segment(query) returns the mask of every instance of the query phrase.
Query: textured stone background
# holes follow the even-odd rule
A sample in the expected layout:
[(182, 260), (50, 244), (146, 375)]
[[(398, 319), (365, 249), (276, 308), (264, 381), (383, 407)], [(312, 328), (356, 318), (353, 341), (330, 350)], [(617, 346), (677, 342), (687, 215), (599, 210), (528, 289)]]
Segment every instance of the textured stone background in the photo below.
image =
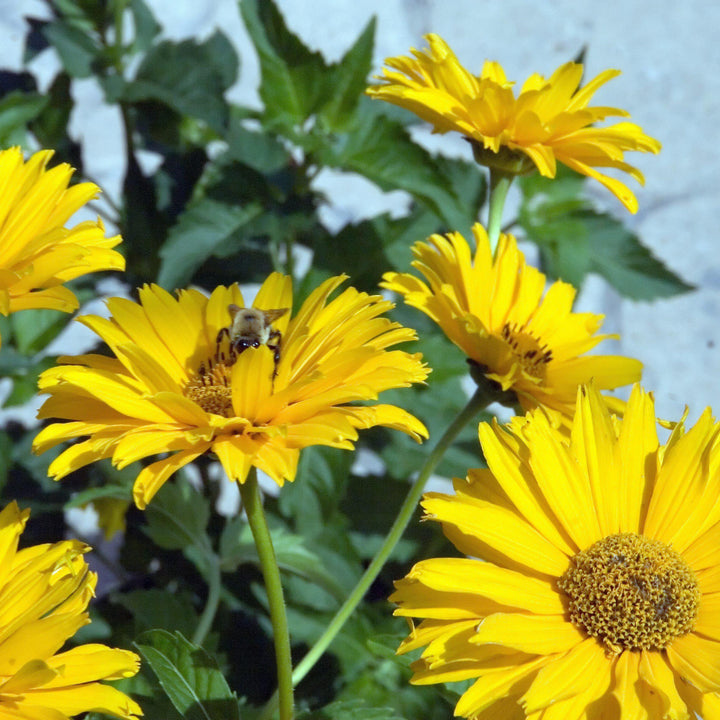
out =
[[(641, 212), (628, 220), (655, 253), (698, 288), (691, 294), (652, 304), (623, 301), (600, 280), (590, 282), (579, 302), (582, 309), (606, 313), (606, 329), (623, 334), (616, 351), (639, 358), (645, 363), (644, 386), (655, 392), (659, 413), (673, 419), (689, 404), (692, 419), (707, 405), (720, 408), (720, 336), (717, 319), (720, 312), (720, 261), (716, 226), (720, 173), (720, 48), (715, 33), (720, 24), (720, 7), (700, 0), (646, 2), (571, 0), (378, 0), (278, 0), (290, 28), (332, 60), (339, 58), (373, 14), (378, 18), (376, 61), (378, 69), (386, 56), (406, 53), (410, 47), (423, 46), (423, 33), (441, 33), (467, 67), (479, 71), (485, 57), (500, 61), (510, 78), (522, 80), (534, 70), (546, 75), (587, 45), (587, 72), (590, 77), (608, 67), (619, 67), (624, 74), (599, 91), (596, 102), (627, 109), (647, 133), (660, 139), (665, 147), (659, 156), (632, 155), (629, 160), (646, 174), (647, 186), (637, 189)], [(168, 37), (207, 36), (218, 26), (236, 42), (242, 58), (241, 79), (231, 93), (234, 100), (257, 105), (258, 67), (233, 0), (148, 0)], [(99, 90), (88, 80), (77, 86), (78, 108), (72, 123), (73, 133), (85, 143), (87, 167), (108, 192), (116, 194), (121, 170), (120, 128), (114, 109), (103, 106)], [(404, 201), (399, 193), (384, 195), (353, 179), (328, 174), (318, 180), (333, 193), (336, 205), (328, 220), (342, 222)], [(45, 15), (45, 6), (34, 0), (0, 0), (0, 66), (18, 67), (24, 31), (21, 14)], [(464, 143), (452, 137), (432, 138), (432, 147), (451, 154), (465, 153)], [(598, 185), (594, 189), (598, 202), (622, 214), (625, 210)], [(55, 69), (50, 57), (39, 57), (34, 67), (48, 82)]]

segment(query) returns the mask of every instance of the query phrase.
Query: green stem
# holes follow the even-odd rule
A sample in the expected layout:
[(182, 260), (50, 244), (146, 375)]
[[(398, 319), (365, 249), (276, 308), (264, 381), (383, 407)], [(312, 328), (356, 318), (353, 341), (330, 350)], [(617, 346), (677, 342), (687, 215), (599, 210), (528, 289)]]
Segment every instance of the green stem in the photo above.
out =
[(256, 472), (253, 468), (245, 483), (239, 484), (242, 501), (257, 549), (269, 603), (270, 617), (272, 623), (277, 667), (280, 720), (293, 720), (293, 688), (291, 651), (287, 619), (280, 574), (258, 487)]
[(497, 246), (501, 229), (503, 210), (508, 190), (515, 176), (496, 168), (490, 168), (488, 224), (487, 229), (491, 249), (494, 253)]
[(285, 273), (291, 277), (294, 277), (294, 259), (293, 255), (294, 239), (294, 233), (288, 232), (285, 238)]
[(208, 575), (207, 579), (208, 587), (208, 595), (207, 600), (199, 621), (192, 638), (192, 642), (197, 645), (202, 645), (211, 627), (218, 609), (222, 590), (221, 572), (219, 559), (215, 553), (211, 550), (205, 553), (208, 560)]
[[(307, 674), (323, 654), (362, 599), (376, 578), (404, 532), (414, 513), (428, 479), (441, 460), (445, 453), (462, 429), (483, 409), (495, 400), (495, 396), (482, 388), (478, 387), (475, 393), (445, 432), (426, 460), (402, 505), (397, 516), (380, 549), (353, 590), (323, 633), (297, 666), (292, 676), (293, 684), (297, 685)], [(277, 699), (277, 692), (266, 705), (260, 716), (260, 720), (268, 720), (275, 710)]]
[(115, 32), (114, 45), (113, 49), (114, 53), (114, 64), (120, 75), (122, 75), (123, 67), (123, 33), (124, 29), (123, 24), (123, 18), (125, 9), (127, 4), (127, 0), (115, 0), (114, 7), (114, 12), (113, 23)]

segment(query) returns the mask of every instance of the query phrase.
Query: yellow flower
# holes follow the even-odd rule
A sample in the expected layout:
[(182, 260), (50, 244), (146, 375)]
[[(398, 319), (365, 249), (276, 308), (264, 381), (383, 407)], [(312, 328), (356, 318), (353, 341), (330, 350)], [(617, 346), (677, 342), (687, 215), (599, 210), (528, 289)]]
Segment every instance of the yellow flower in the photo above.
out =
[[(411, 274), (386, 272), (382, 286), (403, 295), (406, 303), (422, 311), (438, 324), (449, 339), (465, 353), (476, 370), (501, 386), (503, 391), (513, 391), (525, 411), (541, 405), (568, 416), (572, 415), (578, 385), (593, 380), (599, 389), (610, 389), (639, 380), (642, 366), (638, 360), (617, 356), (583, 355), (609, 335), (596, 335), (604, 316), (571, 312), (576, 289), (561, 280), (553, 283), (543, 297), (547, 279), (542, 273), (527, 264), (512, 235), (501, 235), (497, 253), (493, 258), (485, 228), (478, 224), (472, 228), (477, 248), (473, 257), (467, 241), (458, 233), (431, 236), (427, 241), (415, 243), (413, 265), (427, 280), (427, 284)], [(606, 399), (618, 411), (623, 403), (613, 398)]]
[(77, 318), (106, 341), (116, 357), (89, 355), (61, 360), (71, 364), (50, 369), (40, 377), (40, 390), (50, 395), (38, 414), (42, 418), (59, 418), (71, 422), (48, 425), (37, 437), (33, 448), (40, 453), (64, 440), (89, 436), (63, 452), (49, 467), (56, 480), (91, 462), (110, 457), (119, 468), (157, 453), (170, 454), (140, 471), (134, 485), (135, 503), (143, 509), (170, 475), (205, 452), (215, 452), (229, 478), (242, 483), (253, 465), (268, 474), (280, 485), (295, 478), (300, 449), (313, 444), (352, 449), (358, 429), (381, 425), (404, 431), (419, 440), (428, 433), (418, 420), (397, 406), (354, 403), (375, 400), (380, 391), (424, 381), (428, 373), (419, 356), (386, 348), (415, 338), (414, 332), (380, 316), (393, 304), (349, 287), (331, 301), (328, 296), (346, 279), (340, 276), (326, 281), (310, 295), (293, 318), (291, 278), (274, 273), (264, 283), (253, 306), (265, 311), (289, 309), (265, 328), (256, 328), (260, 346), (234, 351), (224, 330), (245, 304), (238, 286), (218, 287), (209, 298), (194, 290), (181, 291), (177, 299), (155, 285), (140, 289), (140, 304), (118, 298), (107, 301), (112, 319), (88, 316)]
[(77, 298), (63, 283), (88, 273), (106, 270), (124, 270), (124, 258), (112, 248), (121, 242), (120, 236), (106, 238), (101, 220), (83, 222), (71, 228), (64, 227), (70, 217), (100, 191), (96, 185), (87, 182), (68, 187), (73, 171), (69, 165), (63, 164), (48, 170), (46, 166), (53, 154), (50, 150), (37, 152), (25, 163), (19, 147), (0, 151), (0, 311), (3, 315), (29, 308), (48, 308), (70, 313), (78, 307)]
[(415, 665), (413, 682), (420, 684), (476, 679), (459, 700), (454, 713), (463, 717), (553, 720), (720, 717), (720, 427), (707, 410), (689, 431), (679, 422), (664, 445), (658, 442), (652, 396), (634, 387), (622, 422), (611, 415), (596, 389), (581, 387), (570, 439), (551, 426), (539, 410), (505, 427), (481, 423), (478, 434), (490, 469), (471, 471), (467, 481), (457, 481), (456, 495), (426, 494), (423, 504), (427, 518), (441, 522), (446, 535), (467, 558), (429, 559), (416, 564), (390, 599), (399, 604), (398, 615), (424, 619), (401, 645), (400, 652), (427, 646)]
[[(456, 131), (468, 138), (480, 155), (499, 154), (498, 160), (527, 157), (545, 177), (555, 177), (557, 161), (582, 174), (594, 178), (606, 187), (633, 213), (637, 211), (637, 199), (625, 184), (600, 172), (596, 168), (615, 168), (630, 175), (642, 184), (645, 180), (638, 169), (624, 162), (624, 151), (660, 152), (660, 143), (642, 132), (636, 124), (624, 122), (602, 128), (592, 126), (610, 116), (629, 117), (625, 110), (605, 106), (588, 107), (591, 98), (602, 85), (620, 73), (616, 70), (605, 70), (579, 90), (583, 72), (583, 65), (570, 62), (559, 67), (548, 80), (537, 74), (531, 75), (524, 83), (517, 98), (501, 66), (496, 62), (486, 61), (479, 76), (473, 75), (462, 66), (453, 52), (439, 35), (426, 35), (430, 49), (425, 51), (412, 50), (414, 57), (387, 58), (381, 85), (366, 89), (369, 95), (406, 108), (434, 126), (434, 133)], [(491, 155), (484, 164), (494, 164)]]
[(2, 719), (60, 720), (86, 712), (106, 713), (129, 720), (143, 714), (140, 707), (124, 693), (99, 681), (133, 677), (139, 669), (139, 658), (134, 653), (97, 644), (84, 644), (59, 653), (65, 642), (90, 621), (86, 609), (94, 593), (96, 574), (89, 571), (82, 554), (91, 548), (75, 540), (39, 545), (18, 550), (18, 542), (29, 515), (29, 510), (21, 511), (13, 501), (0, 512), (0, 712)]

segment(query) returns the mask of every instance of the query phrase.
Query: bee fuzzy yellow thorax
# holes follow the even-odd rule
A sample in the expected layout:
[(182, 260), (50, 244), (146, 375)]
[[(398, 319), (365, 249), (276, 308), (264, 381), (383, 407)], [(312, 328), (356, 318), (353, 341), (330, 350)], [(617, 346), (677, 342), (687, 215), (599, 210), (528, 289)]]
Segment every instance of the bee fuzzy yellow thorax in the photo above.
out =
[(223, 339), (227, 335), (229, 346), (228, 364), (233, 364), (241, 353), (248, 348), (255, 348), (265, 345), (273, 351), (276, 368), (280, 358), (280, 348), (282, 336), (280, 331), (272, 327), (272, 323), (288, 312), (288, 308), (264, 310), (257, 308), (244, 308), (232, 304), (227, 307), (231, 318), (230, 325), (220, 330), (217, 337), (218, 353)]

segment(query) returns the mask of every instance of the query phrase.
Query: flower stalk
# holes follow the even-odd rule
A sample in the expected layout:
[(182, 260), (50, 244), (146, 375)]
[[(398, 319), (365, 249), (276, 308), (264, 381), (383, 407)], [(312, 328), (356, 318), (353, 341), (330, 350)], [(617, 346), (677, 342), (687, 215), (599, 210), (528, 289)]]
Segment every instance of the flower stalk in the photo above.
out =
[(508, 173), (491, 166), (490, 173), (488, 211), (488, 220), (487, 229), (491, 251), (494, 255), (497, 249), (499, 238), (501, 232), (503, 211), (508, 191), (515, 175)]
[[(445, 432), (427, 458), (403, 503), (394, 522), (381, 547), (349, 596), (328, 625), (324, 632), (296, 667), (292, 675), (293, 684), (297, 685), (308, 673), (326, 650), (360, 602), (378, 575), (405, 531), (414, 513), (429, 478), (442, 459), (445, 453), (461, 431), (476, 415), (496, 399), (493, 389), (488, 384), (479, 387)], [(269, 701), (260, 717), (261, 720), (268, 720), (276, 708), (279, 691)]]
[(290, 641), (286, 611), (279, 569), (264, 511), (258, 486), (256, 470), (253, 468), (244, 483), (239, 483), (241, 497), (257, 550), (269, 603), (270, 617), (273, 629), (273, 640), (275, 649), (278, 684), (279, 715), (281, 720), (292, 720), (294, 711), (292, 667)]
[(192, 642), (197, 645), (202, 645), (211, 627), (219, 606), (221, 594), (222, 586), (220, 562), (218, 556), (211, 550), (205, 552), (207, 563), (207, 573), (208, 595), (207, 600), (199, 621), (192, 638)]

